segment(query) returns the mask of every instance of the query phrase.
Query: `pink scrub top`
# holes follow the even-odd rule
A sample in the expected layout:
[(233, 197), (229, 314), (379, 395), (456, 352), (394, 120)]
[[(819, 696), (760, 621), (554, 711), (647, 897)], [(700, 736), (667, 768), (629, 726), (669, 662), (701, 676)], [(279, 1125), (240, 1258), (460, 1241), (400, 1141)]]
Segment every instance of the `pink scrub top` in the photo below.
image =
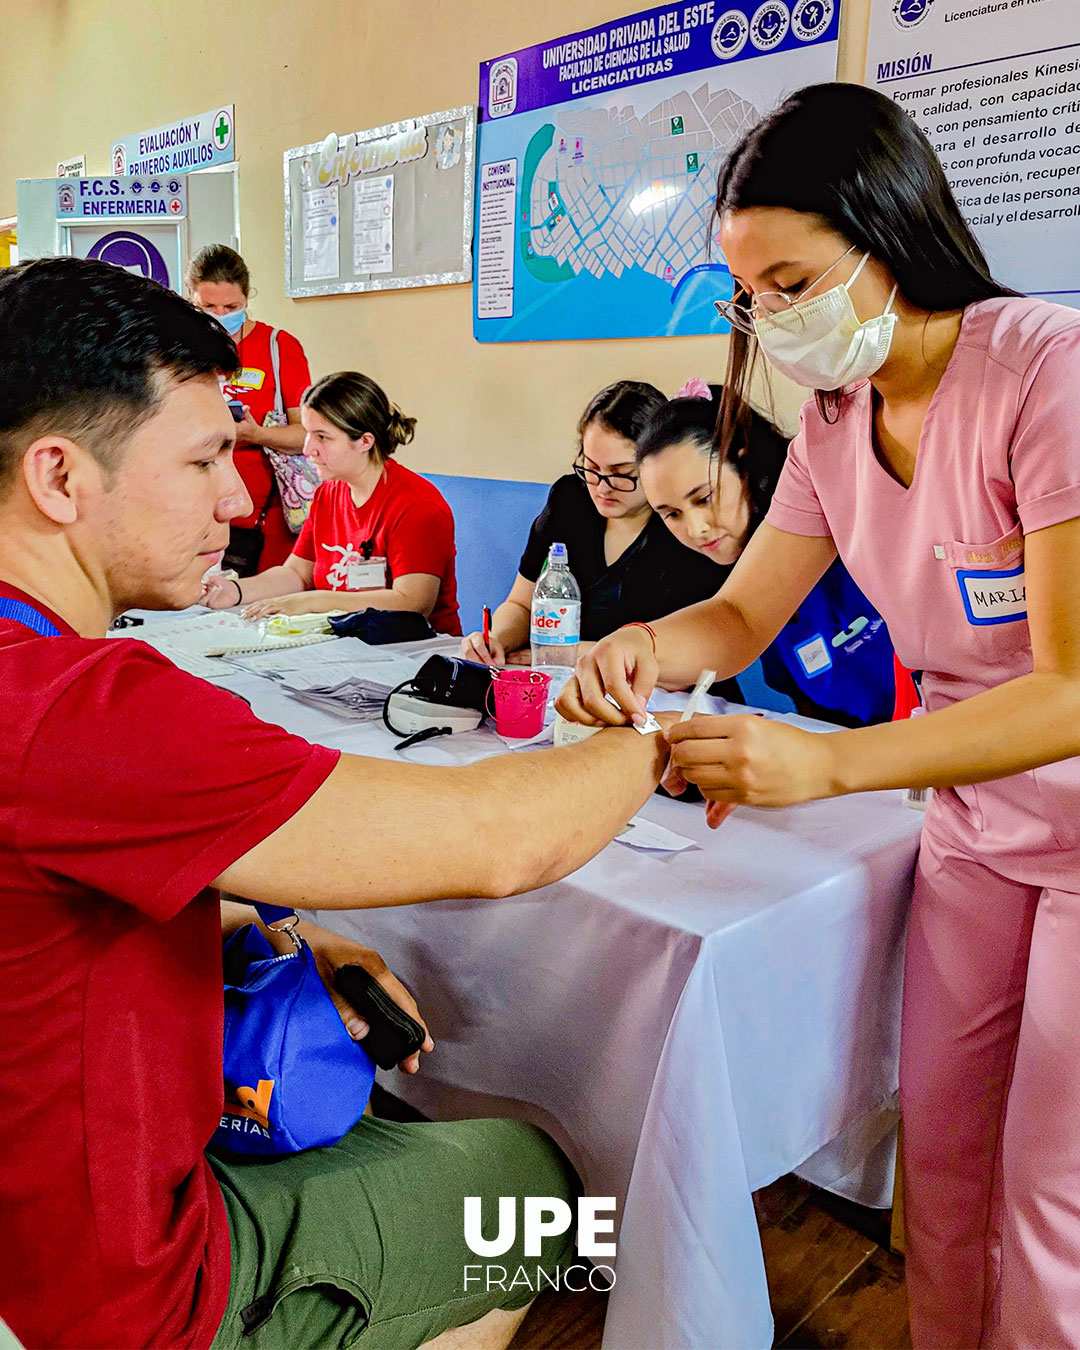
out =
[[(853, 579), (885, 619), (898, 657), (909, 669), (924, 671), (923, 698), (931, 712), (1033, 671), (1025, 594), (1024, 535), (1080, 516), (1080, 312), (1034, 298), (1000, 298), (966, 307), (958, 341), (926, 414), (911, 485), (906, 489), (880, 464), (873, 449), (871, 385), (852, 386), (835, 423), (826, 423), (811, 400), (806, 406), (766, 520), (781, 531), (806, 536), (831, 536)], [(1080, 757), (1007, 778), (935, 792), (927, 824), (938, 834), (1016, 881), (1080, 891)]]

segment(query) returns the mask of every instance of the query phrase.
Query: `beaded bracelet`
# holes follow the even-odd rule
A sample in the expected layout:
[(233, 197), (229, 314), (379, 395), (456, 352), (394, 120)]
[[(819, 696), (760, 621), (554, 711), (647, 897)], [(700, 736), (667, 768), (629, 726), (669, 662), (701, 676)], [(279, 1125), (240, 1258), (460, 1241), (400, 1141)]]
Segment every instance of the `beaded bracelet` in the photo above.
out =
[(650, 637), (652, 644), (654, 657), (656, 653), (656, 636), (652, 627), (647, 623), (639, 621), (635, 621), (624, 625), (621, 628), (640, 627), (646, 630)]

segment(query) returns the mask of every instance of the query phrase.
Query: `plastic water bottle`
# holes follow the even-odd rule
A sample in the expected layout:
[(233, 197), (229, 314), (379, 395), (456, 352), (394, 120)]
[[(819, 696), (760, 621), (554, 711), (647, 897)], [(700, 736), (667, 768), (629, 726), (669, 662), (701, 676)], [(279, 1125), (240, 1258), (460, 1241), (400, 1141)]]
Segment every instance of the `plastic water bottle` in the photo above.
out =
[(531, 644), (532, 664), (534, 668), (551, 666), (572, 668), (576, 662), (580, 631), (581, 593), (569, 567), (566, 545), (556, 542), (551, 545), (546, 565), (534, 589), (531, 611)]

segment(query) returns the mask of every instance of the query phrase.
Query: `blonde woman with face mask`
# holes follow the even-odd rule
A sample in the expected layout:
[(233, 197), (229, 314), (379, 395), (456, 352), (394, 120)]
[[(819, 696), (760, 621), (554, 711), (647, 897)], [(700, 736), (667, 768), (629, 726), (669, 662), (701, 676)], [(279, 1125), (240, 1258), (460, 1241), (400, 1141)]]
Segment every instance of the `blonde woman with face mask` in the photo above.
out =
[(741, 139), (720, 174), (716, 199), (722, 249), (740, 291), (723, 309), (734, 327), (719, 441), (723, 446), (754, 355), (814, 390), (768, 513), (717, 598), (661, 621), (613, 634), (584, 659), (562, 698), (564, 713), (609, 724), (640, 717), (655, 682), (690, 683), (703, 666), (731, 676), (760, 654), (838, 556), (886, 621), (901, 662), (923, 673), (924, 717), (820, 736), (763, 718), (699, 716), (669, 732), (676, 769), (705, 793), (714, 824), (739, 803), (774, 806), (868, 790), (931, 786), (907, 939), (900, 1076), (905, 1148), (906, 1269), (915, 1347), (1080, 1346), (1080, 1014), (1075, 982), (1080, 939), (1080, 313), (1013, 292), (993, 277), (926, 137), (900, 106), (863, 86), (828, 84), (799, 91)]
[(303, 452), (305, 433), (300, 421), (300, 397), (311, 381), (307, 359), (299, 340), (283, 330), (277, 330), (277, 370), (280, 392), (275, 381), (272, 325), (253, 319), (249, 313), (252, 288), (248, 268), (239, 253), (222, 243), (203, 247), (190, 261), (185, 278), (188, 296), (194, 305), (219, 323), (235, 344), (237, 369), (227, 376), (224, 391), (237, 419), (234, 461), (250, 497), (253, 510), (242, 519), (234, 521), (227, 566), (245, 575), (278, 566), (289, 556), (296, 539), (287, 521), (268, 452), (297, 456)]

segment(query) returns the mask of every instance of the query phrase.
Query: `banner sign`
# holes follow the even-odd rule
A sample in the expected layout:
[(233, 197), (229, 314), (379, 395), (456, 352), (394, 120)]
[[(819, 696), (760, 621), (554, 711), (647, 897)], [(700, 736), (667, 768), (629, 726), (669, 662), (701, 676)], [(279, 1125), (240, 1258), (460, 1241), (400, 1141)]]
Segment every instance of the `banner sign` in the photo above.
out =
[(234, 115), (233, 105), (227, 105), (200, 114), (114, 140), (111, 149), (111, 161), (114, 174), (142, 176), (176, 174), (235, 162)]
[(783, 0), (768, 0), (760, 4), (728, 4), (721, 0), (704, 3), (671, 5), (618, 19), (596, 28), (540, 44), (480, 65), (481, 118), (496, 118), (559, 104), (587, 95), (615, 91), (624, 86), (693, 73), (731, 62), (751, 60), (765, 53), (798, 51), (813, 43), (837, 41), (840, 3), (829, 0), (799, 0), (791, 7)]
[(127, 176), (94, 178), (60, 179), (56, 180), (56, 217), (61, 222), (110, 218), (174, 220), (185, 218), (187, 210), (187, 182), (184, 176), (177, 175), (158, 179)]
[(872, 0), (866, 83), (893, 98), (920, 126), (934, 146), (960, 206), (985, 251), (993, 273), (1003, 284), (1080, 308), (1080, 2), (1070, 0)]
[(837, 0), (709, 0), (664, 5), (482, 63), (479, 77), (480, 125), (474, 336), (481, 341), (607, 338), (727, 332), (713, 301), (732, 295), (731, 279), (711, 227), (718, 170), (733, 145), (790, 91), (835, 77), (840, 4)]

